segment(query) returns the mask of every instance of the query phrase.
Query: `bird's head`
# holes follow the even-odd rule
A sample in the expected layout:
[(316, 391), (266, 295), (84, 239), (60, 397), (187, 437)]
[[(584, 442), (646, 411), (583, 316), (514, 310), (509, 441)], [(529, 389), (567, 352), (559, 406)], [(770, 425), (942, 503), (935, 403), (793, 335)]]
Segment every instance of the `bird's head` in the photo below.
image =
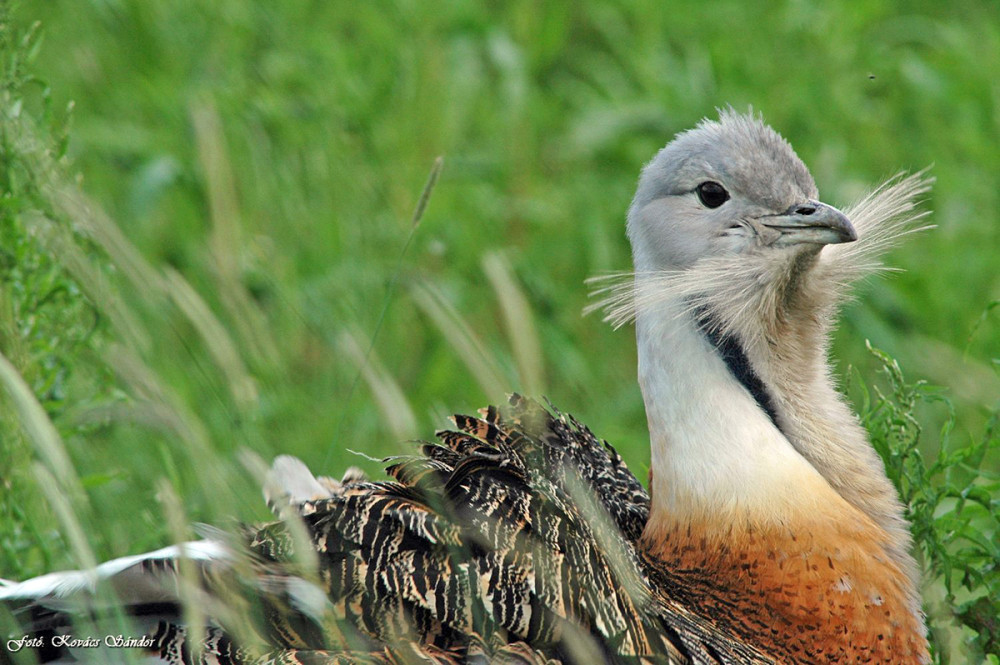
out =
[(644, 169), (629, 213), (628, 228), (637, 271), (685, 270), (702, 259), (764, 253), (778, 261), (818, 251), (824, 245), (856, 241), (857, 235), (849, 219), (835, 208), (819, 201), (815, 181), (786, 140), (756, 117), (723, 110), (718, 121), (704, 121), (694, 129), (678, 135)]
[(915, 209), (919, 197), (929, 190), (931, 181), (922, 173), (891, 179), (843, 212), (820, 201), (814, 179), (787, 141), (754, 114), (741, 114), (723, 109), (717, 121), (703, 120), (695, 129), (679, 134), (644, 168), (629, 212), (627, 230), (632, 245), (635, 272), (595, 278), (593, 295), (601, 298), (587, 310), (604, 309), (607, 320), (617, 327), (658, 309), (664, 303), (682, 303), (681, 311), (693, 312), (719, 332), (736, 336), (749, 343), (782, 333), (777, 327), (791, 319), (820, 323), (815, 332), (822, 335), (836, 307), (845, 299), (852, 281), (881, 268), (880, 255), (908, 233), (923, 229), (913, 224), (926, 214)]

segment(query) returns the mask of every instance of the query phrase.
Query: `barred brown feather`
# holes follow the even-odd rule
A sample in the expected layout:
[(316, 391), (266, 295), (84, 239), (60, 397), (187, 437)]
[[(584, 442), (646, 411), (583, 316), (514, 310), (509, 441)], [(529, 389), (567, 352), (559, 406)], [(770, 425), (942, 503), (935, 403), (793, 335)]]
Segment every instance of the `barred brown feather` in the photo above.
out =
[[(193, 634), (181, 623), (179, 602), (150, 633), (155, 644), (150, 650), (167, 663), (256, 664), (467, 662), (526, 664), (612, 662), (661, 663), (761, 663), (770, 661), (686, 609), (684, 585), (636, 547), (649, 513), (649, 496), (615, 450), (571, 417), (514, 394), (502, 410), (491, 406), (476, 417), (455, 415), (454, 428), (437, 432), (438, 441), (421, 443), (419, 454), (385, 459), (391, 480), (371, 483), (353, 469), (342, 481), (316, 480), (294, 459), (275, 461), (286, 484), (301, 481), (306, 490), (268, 486), (268, 502), (284, 520), (245, 528), (243, 543), (230, 543), (228, 560), (201, 564), (199, 582), (206, 597), (229, 598), (241, 587), (260, 619), (238, 639), (224, 617), (214, 617), (195, 648)], [(317, 562), (315, 571), (304, 571), (296, 552), (297, 541), (288, 522), (300, 519)], [(176, 562), (160, 558), (139, 563), (144, 572), (162, 581), (177, 578)], [(149, 609), (136, 606), (127, 609), (139, 615)]]
[[(524, 662), (603, 660), (612, 662), (638, 660), (670, 663), (769, 662), (754, 650), (733, 640), (683, 608), (672, 589), (657, 589), (649, 583), (651, 561), (638, 555), (636, 545), (648, 515), (649, 497), (616, 451), (572, 418), (514, 394), (505, 409), (487, 408), (480, 417), (454, 416), (455, 429), (437, 432), (439, 443), (423, 443), (420, 455), (386, 459), (393, 482), (344, 482), (327, 498), (296, 504), (320, 556), (319, 576), (337, 614), (379, 644), (417, 644), (464, 658), (480, 652), (489, 660), (519, 652)], [(249, 545), (261, 557), (275, 562), (290, 560), (292, 544), (279, 523), (256, 530)], [(581, 505), (575, 494), (574, 483), (591, 495), (591, 505)]]

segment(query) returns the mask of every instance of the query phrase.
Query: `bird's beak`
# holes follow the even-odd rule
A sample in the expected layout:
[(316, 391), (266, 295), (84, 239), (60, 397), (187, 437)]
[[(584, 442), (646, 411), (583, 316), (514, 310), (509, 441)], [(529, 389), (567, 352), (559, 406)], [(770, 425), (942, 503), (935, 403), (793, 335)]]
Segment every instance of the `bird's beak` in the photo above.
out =
[(848, 218), (836, 208), (820, 202), (810, 201), (790, 207), (784, 214), (766, 216), (760, 219), (761, 224), (778, 234), (770, 244), (777, 246), (787, 246), (801, 244), (812, 244), (823, 245), (850, 242), (857, 240), (857, 233)]

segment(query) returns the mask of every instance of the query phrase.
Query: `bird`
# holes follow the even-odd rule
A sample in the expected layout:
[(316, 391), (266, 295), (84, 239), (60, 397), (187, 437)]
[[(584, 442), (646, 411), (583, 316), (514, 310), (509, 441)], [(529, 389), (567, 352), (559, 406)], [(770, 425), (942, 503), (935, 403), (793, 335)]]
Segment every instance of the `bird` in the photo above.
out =
[(812, 175), (788, 142), (757, 114), (726, 109), (674, 137), (642, 170), (625, 223), (635, 269), (595, 280), (595, 305), (614, 326), (635, 323), (639, 382), (648, 421), (650, 456), (648, 491), (611, 444), (551, 404), (517, 394), (472, 416), (459, 415), (411, 454), (384, 459), (389, 480), (372, 480), (352, 468), (339, 480), (315, 475), (296, 457), (277, 457), (263, 491), (277, 520), (228, 532), (201, 526), (203, 539), (104, 563), (95, 570), (54, 573), (21, 582), (0, 582), (0, 605), (21, 623), (21, 644), (35, 644), (42, 660), (60, 660), (87, 650), (65, 638), (75, 632), (73, 612), (94, 618), (102, 586), (113, 589), (119, 609), (134, 617), (141, 633), (130, 646), (167, 663), (462, 663), (930, 663), (913, 544), (903, 506), (858, 418), (838, 390), (828, 356), (836, 313), (857, 280), (881, 269), (880, 256), (927, 215), (918, 204), (931, 185), (924, 173), (894, 176), (844, 212), (821, 201)]

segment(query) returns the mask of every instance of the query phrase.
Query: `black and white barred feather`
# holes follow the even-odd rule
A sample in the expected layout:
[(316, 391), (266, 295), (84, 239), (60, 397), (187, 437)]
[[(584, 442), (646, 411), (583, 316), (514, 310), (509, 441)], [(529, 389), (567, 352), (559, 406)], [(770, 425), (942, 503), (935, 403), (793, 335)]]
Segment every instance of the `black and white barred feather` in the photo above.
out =
[[(454, 416), (454, 428), (437, 432), (437, 442), (424, 442), (416, 455), (385, 459), (391, 480), (372, 483), (352, 469), (342, 481), (313, 477), (299, 460), (285, 457), (276, 460), (265, 494), (282, 520), (245, 529), (241, 543), (221, 537), (187, 545), (199, 574), (196, 583), (206, 624), (195, 630), (184, 624), (176, 548), (108, 564), (104, 575), (123, 595), (127, 612), (156, 617), (148, 652), (168, 663), (494, 663), (764, 663), (770, 660), (694, 615), (684, 604), (683, 577), (656, 570), (656, 563), (643, 556), (637, 545), (648, 515), (649, 496), (615, 450), (571, 417), (514, 394), (503, 409), (485, 408), (480, 417)], [(53, 632), (65, 604), (60, 599), (82, 590), (50, 576), (49, 583), (27, 582), (0, 589), (0, 600), (26, 620), (25, 630)], [(31, 625), (40, 608), (50, 608), (48, 626)], [(156, 589), (147, 604), (129, 585)]]

